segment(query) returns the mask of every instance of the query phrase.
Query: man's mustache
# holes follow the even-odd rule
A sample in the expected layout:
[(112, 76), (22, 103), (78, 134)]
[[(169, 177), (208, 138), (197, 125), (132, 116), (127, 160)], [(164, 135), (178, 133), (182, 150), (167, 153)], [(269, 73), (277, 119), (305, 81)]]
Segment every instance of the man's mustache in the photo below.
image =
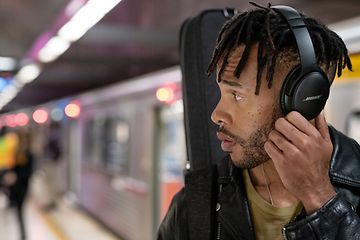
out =
[(220, 125), (218, 131), (216, 132), (222, 133), (233, 139), (233, 140), (242, 146), (245, 146), (246, 145), (246, 141), (244, 139), (237, 135), (232, 133), (228, 130), (222, 125)]

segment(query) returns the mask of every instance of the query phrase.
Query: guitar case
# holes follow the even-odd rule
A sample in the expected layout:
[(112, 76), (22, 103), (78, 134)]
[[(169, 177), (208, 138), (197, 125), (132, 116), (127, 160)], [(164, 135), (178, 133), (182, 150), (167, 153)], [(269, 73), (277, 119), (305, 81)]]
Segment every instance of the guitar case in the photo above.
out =
[(211, 121), (211, 114), (219, 99), (220, 95), (215, 78), (215, 72), (208, 78), (206, 71), (212, 55), (215, 45), (216, 39), (221, 28), (226, 21), (234, 15), (235, 9), (212, 9), (203, 11), (196, 16), (185, 21), (182, 25), (180, 33), (180, 62), (183, 79), (182, 79), (185, 131), (187, 150), (187, 157), (190, 164), (190, 170), (200, 169), (222, 160), (227, 155), (220, 149), (220, 143), (216, 136), (218, 126)]

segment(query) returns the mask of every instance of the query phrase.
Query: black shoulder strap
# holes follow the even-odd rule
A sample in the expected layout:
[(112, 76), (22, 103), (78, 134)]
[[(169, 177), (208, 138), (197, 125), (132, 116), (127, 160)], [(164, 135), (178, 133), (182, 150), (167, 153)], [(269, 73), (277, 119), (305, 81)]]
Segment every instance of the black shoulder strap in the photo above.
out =
[(188, 222), (189, 240), (213, 240), (215, 216), (215, 208), (217, 192), (217, 174), (216, 167), (214, 164), (213, 166), (202, 169), (192, 171), (186, 174), (185, 179), (185, 199), (187, 206), (188, 218)]

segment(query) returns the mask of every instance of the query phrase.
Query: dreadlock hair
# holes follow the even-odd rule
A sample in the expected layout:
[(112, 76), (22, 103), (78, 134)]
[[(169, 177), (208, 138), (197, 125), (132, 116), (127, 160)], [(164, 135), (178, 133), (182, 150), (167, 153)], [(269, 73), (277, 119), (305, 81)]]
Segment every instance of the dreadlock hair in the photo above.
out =
[[(243, 53), (234, 71), (234, 76), (239, 78), (244, 67), (245, 67), (252, 45), (258, 43), (256, 88), (254, 93), (258, 96), (260, 88), (262, 74), (266, 66), (267, 73), (266, 77), (268, 88), (272, 86), (274, 71), (277, 60), (279, 56), (298, 61), (299, 55), (296, 41), (285, 19), (278, 13), (271, 9), (271, 5), (264, 7), (252, 2), (249, 3), (257, 7), (256, 9), (237, 14), (223, 25), (216, 41), (216, 46), (214, 52), (207, 70), (208, 76), (212, 73), (218, 64), (221, 64), (218, 73), (217, 78), (220, 83), (221, 76), (225, 68), (229, 56), (231, 52), (241, 45), (245, 45)], [(316, 20), (301, 14), (309, 32), (314, 46), (317, 63), (325, 66), (326, 73), (331, 69), (335, 73), (336, 68), (339, 77), (345, 67), (352, 71), (351, 63), (347, 49), (343, 41), (338, 35)]]

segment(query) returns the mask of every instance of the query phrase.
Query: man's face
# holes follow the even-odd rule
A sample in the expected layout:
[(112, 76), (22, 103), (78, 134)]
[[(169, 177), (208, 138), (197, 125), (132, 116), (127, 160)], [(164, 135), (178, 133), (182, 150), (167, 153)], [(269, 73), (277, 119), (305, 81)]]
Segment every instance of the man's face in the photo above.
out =
[(221, 142), (221, 146), (224, 151), (229, 153), (234, 164), (239, 167), (244, 168), (253, 168), (270, 159), (264, 149), (264, 144), (268, 137), (268, 135), (273, 128), (275, 122), (282, 114), (280, 110), (279, 95), (282, 80), (278, 79), (285, 76), (277, 72), (274, 74), (273, 85), (271, 89), (267, 88), (266, 71), (263, 72), (263, 76), (261, 81), (260, 94), (255, 96), (256, 79), (257, 73), (257, 45), (254, 45), (251, 50), (245, 66), (239, 78), (236, 78), (233, 74), (245, 47), (241, 45), (229, 55), (228, 62), (221, 77), (221, 81), (218, 84), (221, 93), (221, 97), (211, 116), (213, 122), (219, 125), (219, 131), (217, 134)]

